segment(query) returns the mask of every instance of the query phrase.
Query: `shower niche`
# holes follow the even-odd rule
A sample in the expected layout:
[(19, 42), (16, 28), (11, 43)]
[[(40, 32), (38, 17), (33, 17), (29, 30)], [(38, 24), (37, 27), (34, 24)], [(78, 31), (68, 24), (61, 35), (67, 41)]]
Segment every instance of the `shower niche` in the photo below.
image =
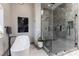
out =
[[(41, 8), (43, 12), (42, 16), (41, 20), (42, 18), (41, 23), (41, 25), (42, 29), (41, 27), (42, 33), (42, 40), (44, 40), (44, 47), (45, 51), (49, 54), (47, 55), (59, 55), (63, 53), (64, 51), (64, 53), (68, 51), (70, 51), (78, 47), (75, 47), (76, 40), (76, 36), (75, 23), (75, 18), (74, 17), (76, 9), (73, 10), (74, 4), (69, 3), (69, 4), (64, 3), (60, 4), (59, 4), (55, 3), (55, 5), (55, 6), (49, 3), (45, 4), (40, 4), (42, 5)], [(57, 7), (56, 5), (57, 4)], [(70, 7), (71, 6), (73, 7)]]

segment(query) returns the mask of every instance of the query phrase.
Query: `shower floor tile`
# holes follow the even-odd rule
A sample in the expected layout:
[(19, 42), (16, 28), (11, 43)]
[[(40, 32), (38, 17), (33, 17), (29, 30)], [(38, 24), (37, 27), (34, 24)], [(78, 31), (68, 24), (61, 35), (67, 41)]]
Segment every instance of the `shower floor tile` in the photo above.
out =
[(71, 52), (64, 55), (62, 56), (79, 56), (79, 50), (78, 50)]
[(73, 49), (75, 44), (76, 43), (72, 40), (59, 39), (58, 39), (54, 41), (52, 41), (52, 51), (53, 53), (57, 53), (71, 49)]

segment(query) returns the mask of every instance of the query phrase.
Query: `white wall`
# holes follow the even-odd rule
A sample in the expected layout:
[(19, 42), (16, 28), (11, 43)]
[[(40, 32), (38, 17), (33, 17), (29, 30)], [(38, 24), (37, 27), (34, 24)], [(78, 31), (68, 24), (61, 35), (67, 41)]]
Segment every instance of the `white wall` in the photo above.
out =
[(34, 37), (35, 40), (34, 41), (37, 46), (38, 39), (41, 35), (41, 4), (37, 3), (39, 4), (35, 4), (34, 6), (35, 18), (35, 32), (34, 30), (35, 34), (35, 39)]
[(3, 16), (3, 8), (1, 4), (0, 7), (0, 55), (4, 54), (3, 53), (3, 19), (4, 21)]
[(3, 26), (3, 8), (4, 7), (0, 6), (0, 26)]
[[(4, 13), (3, 18), (4, 16), (4, 21), (3, 19), (4, 23), (4, 26), (10, 26), (10, 4), (3, 4), (5, 3), (1, 4), (3, 8)], [(5, 50), (1, 53), (3, 54), (8, 48), (8, 38), (5, 31), (5, 27), (4, 30), (4, 36), (2, 40), (3, 50)]]
[[(21, 4), (23, 5), (19, 4), (11, 4), (11, 21), (12, 31), (13, 35), (17, 35), (15, 36), (23, 34), (26, 35), (28, 35), (30, 38), (32, 42), (33, 40), (34, 36), (33, 38), (34, 32), (33, 34), (34, 30), (34, 23), (35, 23), (33, 15), (34, 15), (33, 12), (34, 12), (33, 5), (34, 4)], [(17, 24), (17, 17), (19, 16), (24, 17), (28, 17), (29, 21), (29, 32), (25, 33), (18, 33), (17, 29), (18, 31)]]

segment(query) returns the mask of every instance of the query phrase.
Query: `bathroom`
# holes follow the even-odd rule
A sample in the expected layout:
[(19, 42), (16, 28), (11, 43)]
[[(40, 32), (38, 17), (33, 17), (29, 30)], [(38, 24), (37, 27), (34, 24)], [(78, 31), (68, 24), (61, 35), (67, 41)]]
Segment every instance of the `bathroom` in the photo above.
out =
[[(72, 3), (66, 4), (68, 3), (47, 3), (43, 4), (39, 3), (1, 3), (0, 6), (1, 4), (0, 8), (3, 9), (3, 15), (2, 13), (3, 17), (2, 15), (3, 20), (0, 24), (3, 23), (1, 26), (3, 26), (3, 32), (2, 30), (4, 37), (3, 35), (3, 40), (1, 41), (0, 42), (2, 42), (1, 45), (2, 50), (0, 55), (5, 55), (9, 49), (8, 50), (9, 44), (10, 42), (11, 44), (11, 48), (12, 46), (16, 40), (15, 41), (16, 37), (17, 37), (21, 35), (25, 35), (29, 37), (30, 45), (34, 45), (32, 47), (37, 49), (38, 51), (38, 53), (35, 53), (37, 51), (35, 49), (35, 52), (31, 49), (32, 53), (34, 53), (36, 54), (34, 55), (47, 55), (45, 56), (49, 55), (53, 55), (53, 52), (56, 56), (57, 55), (62, 53), (59, 54), (59, 52), (64, 51), (71, 49), (72, 51), (73, 47), (75, 50), (76, 48), (74, 48), (74, 43), (75, 44), (77, 45), (76, 47), (78, 47), (78, 38), (77, 35), (78, 33), (75, 31), (79, 31), (79, 30), (73, 27), (79, 26), (78, 25), (77, 23), (73, 24), (74, 22), (79, 22), (77, 19), (78, 17), (77, 18), (78, 10), (78, 4), (76, 3), (77, 4)], [(21, 26), (19, 22), (22, 22), (18, 20), (21, 20), (19, 19), (24, 19), (28, 20), (26, 22), (27, 27), (25, 29), (27, 30), (24, 30), (23, 26), (24, 26), (26, 25)], [(6, 27), (8, 27), (6, 26), (11, 27), (12, 32), (11, 30), (10, 36), (12, 36), (9, 43), (9, 39), (8, 36), (6, 32)], [(67, 23), (67, 21), (71, 21), (69, 22), (68, 22), (70, 26), (72, 28), (74, 29), (71, 29), (70, 31), (69, 27), (67, 31), (65, 30), (67, 25), (69, 25), (64, 23)], [(42, 50), (42, 47), (41, 49), (37, 48), (39, 47), (37, 46), (42, 44), (44, 46)], [(58, 31), (59, 30), (62, 32), (57, 32), (55, 28), (56, 26)], [(60, 25), (64, 25), (65, 28), (63, 30), (62, 27), (64, 27)], [(72, 40), (72, 42), (68, 40), (68, 39)], [(73, 33), (69, 32), (72, 30)], [(47, 18), (45, 21), (45, 17), (47, 17)], [(38, 44), (39, 42), (40, 41), (41, 41), (40, 44)], [(66, 45), (69, 43), (69, 44), (67, 47)], [(59, 22), (58, 19), (61, 19)], [(62, 40), (67, 40), (67, 42), (65, 41)], [(71, 35), (69, 36), (66, 35)], [(63, 39), (61, 40), (58, 39)], [(42, 52), (43, 54), (40, 53)], [(15, 45), (17, 45), (16, 43)], [(74, 20), (75, 18), (75, 21)], [(55, 21), (56, 20), (58, 21)], [(46, 27), (48, 28), (45, 28)], [(48, 30), (45, 30), (46, 29)], [(60, 41), (57, 41), (58, 40)], [(60, 45), (62, 46), (59, 46)], [(31, 55), (32, 56), (33, 54)]]

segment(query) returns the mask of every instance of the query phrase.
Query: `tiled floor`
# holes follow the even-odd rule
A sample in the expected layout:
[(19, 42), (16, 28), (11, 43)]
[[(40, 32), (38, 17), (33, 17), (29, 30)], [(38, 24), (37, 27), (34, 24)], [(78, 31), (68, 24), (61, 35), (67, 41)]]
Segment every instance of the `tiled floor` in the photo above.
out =
[(74, 40), (70, 40), (66, 39), (68, 40), (62, 39), (57, 39), (59, 40), (52, 41), (52, 48), (53, 46), (52, 51), (53, 53), (57, 53), (62, 51), (65, 50), (65, 51), (70, 49), (74, 48), (75, 44)]
[[(31, 45), (30, 50), (30, 56), (48, 56), (46, 52), (42, 49), (38, 49), (33, 45)], [(68, 53), (62, 56), (79, 56), (79, 50), (75, 50), (75, 51)], [(7, 56), (7, 54), (3, 55), (6, 56)]]
[[(34, 45), (31, 45), (31, 52), (30, 50), (31, 54), (30, 56), (48, 56), (46, 52), (45, 51), (41, 49), (37, 49)], [(62, 56), (79, 56), (79, 50), (74, 50), (76, 51), (73, 51)]]
[[(46, 52), (42, 49), (39, 49), (37, 48), (33, 45), (31, 45), (30, 48), (30, 55), (28, 56), (48, 56)], [(7, 52), (2, 56), (8, 56), (8, 52)]]
[(30, 54), (30, 56), (48, 56), (46, 52), (42, 49), (38, 49), (33, 45), (31, 45)]
[(79, 56), (79, 50), (78, 50), (71, 52), (64, 55), (65, 56)]

